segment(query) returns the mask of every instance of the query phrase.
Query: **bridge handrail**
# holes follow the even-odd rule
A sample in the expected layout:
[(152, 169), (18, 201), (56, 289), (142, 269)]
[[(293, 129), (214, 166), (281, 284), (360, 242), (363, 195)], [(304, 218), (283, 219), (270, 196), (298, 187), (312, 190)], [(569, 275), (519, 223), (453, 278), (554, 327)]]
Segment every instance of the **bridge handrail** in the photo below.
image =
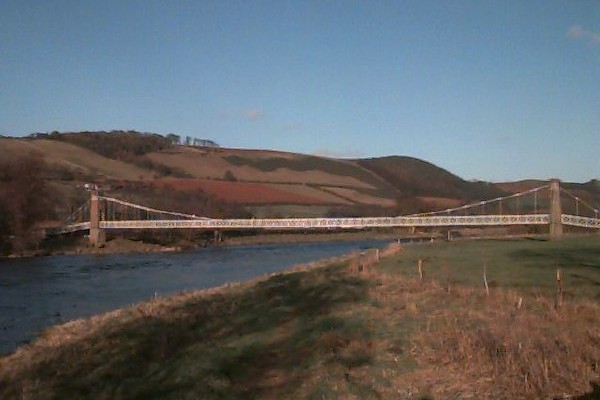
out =
[[(169, 229), (186, 228), (209, 229), (312, 229), (345, 228), (392, 227), (401, 227), (450, 226), (479, 226), (536, 225), (549, 224), (549, 214), (523, 214), (521, 215), (484, 215), (462, 216), (394, 217), (346, 218), (295, 218), (273, 219), (199, 219), (177, 220), (136, 220), (114, 221), (100, 221), (100, 228), (105, 229)], [(588, 228), (600, 228), (600, 219), (563, 214), (561, 215), (562, 224)], [(57, 234), (73, 232), (89, 229), (89, 222), (84, 222), (51, 229), (52, 233)]]
[(561, 214), (561, 220), (563, 225), (567, 225), (580, 227), (591, 228), (600, 228), (600, 219), (598, 218), (585, 217), (566, 214)]
[(87, 230), (90, 228), (90, 222), (79, 222), (81, 223), (70, 224), (59, 227), (47, 228), (46, 233), (50, 235), (57, 235)]
[(138, 220), (116, 221), (100, 221), (100, 229), (147, 229), (154, 228), (158, 229), (179, 228), (220, 229), (275, 229), (348, 228), (432, 226), (479, 226), (549, 224), (549, 214), (524, 214), (522, 215), (492, 215), (458, 216), (401, 217), (342, 218), (295, 218), (273, 219), (207, 219), (185, 220)]

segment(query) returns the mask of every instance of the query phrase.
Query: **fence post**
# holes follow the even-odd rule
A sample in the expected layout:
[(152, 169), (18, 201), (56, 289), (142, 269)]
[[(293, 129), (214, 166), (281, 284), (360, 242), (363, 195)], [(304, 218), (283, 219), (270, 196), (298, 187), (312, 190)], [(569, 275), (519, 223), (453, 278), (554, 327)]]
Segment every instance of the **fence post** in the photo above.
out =
[(560, 308), (563, 302), (564, 298), (563, 287), (562, 278), (562, 274), (560, 269), (557, 269), (556, 274), (556, 286), (557, 290), (556, 295), (556, 309)]
[(483, 272), (483, 276), (484, 284), (486, 292), (486, 295), (489, 296), (489, 288), (487, 279), (487, 275), (486, 273), (487, 267), (485, 263), (484, 262)]

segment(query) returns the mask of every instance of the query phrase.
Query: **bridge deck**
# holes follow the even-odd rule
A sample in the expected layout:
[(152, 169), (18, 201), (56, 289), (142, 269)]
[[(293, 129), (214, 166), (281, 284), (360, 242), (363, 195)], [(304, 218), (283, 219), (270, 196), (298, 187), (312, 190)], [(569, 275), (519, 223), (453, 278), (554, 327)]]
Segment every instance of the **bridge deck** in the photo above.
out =
[[(323, 229), (335, 228), (346, 229), (357, 229), (377, 227), (462, 227), (524, 225), (544, 225), (549, 224), (549, 214), (526, 214), (524, 215), (490, 215), (456, 216), (381, 217), (371, 218), (297, 218), (275, 219), (201, 219), (179, 220), (135, 220), (113, 221), (99, 221), (100, 229), (243, 229), (267, 229), (290, 230)], [(562, 224), (588, 228), (600, 228), (600, 219), (562, 214)], [(52, 231), (55, 234), (67, 233), (89, 229), (89, 222), (68, 225)]]

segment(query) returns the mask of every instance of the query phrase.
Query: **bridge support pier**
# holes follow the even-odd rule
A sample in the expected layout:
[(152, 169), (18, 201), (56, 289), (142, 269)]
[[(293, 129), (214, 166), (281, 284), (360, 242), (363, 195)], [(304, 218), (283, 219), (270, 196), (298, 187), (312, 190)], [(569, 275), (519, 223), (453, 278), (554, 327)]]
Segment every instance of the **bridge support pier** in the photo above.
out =
[(89, 242), (89, 246), (99, 248), (104, 246), (105, 242), (105, 234), (104, 230), (99, 227), (100, 217), (99, 201), (97, 193), (92, 193), (91, 197), (90, 210), (90, 221)]
[(560, 188), (558, 179), (552, 179), (550, 185), (550, 204), (549, 223), (550, 225), (549, 230), (550, 240), (556, 240), (561, 238), (563, 234), (562, 215), (562, 211), (560, 197)]

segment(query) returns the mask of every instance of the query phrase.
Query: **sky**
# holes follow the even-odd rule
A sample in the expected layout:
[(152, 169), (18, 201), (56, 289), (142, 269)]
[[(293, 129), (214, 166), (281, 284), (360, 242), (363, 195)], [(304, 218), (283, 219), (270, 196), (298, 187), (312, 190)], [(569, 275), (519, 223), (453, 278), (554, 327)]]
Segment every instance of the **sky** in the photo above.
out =
[(0, 2), (0, 135), (23, 136), (36, 132), (128, 129), (209, 139), (225, 147), (271, 149), (347, 158), (405, 155), (427, 160), (462, 177), (496, 182), (532, 178), (552, 178), (581, 182), (600, 178), (600, 0), (342, 1), (283, 1), (174, 0), (170, 1), (4, 0)]

